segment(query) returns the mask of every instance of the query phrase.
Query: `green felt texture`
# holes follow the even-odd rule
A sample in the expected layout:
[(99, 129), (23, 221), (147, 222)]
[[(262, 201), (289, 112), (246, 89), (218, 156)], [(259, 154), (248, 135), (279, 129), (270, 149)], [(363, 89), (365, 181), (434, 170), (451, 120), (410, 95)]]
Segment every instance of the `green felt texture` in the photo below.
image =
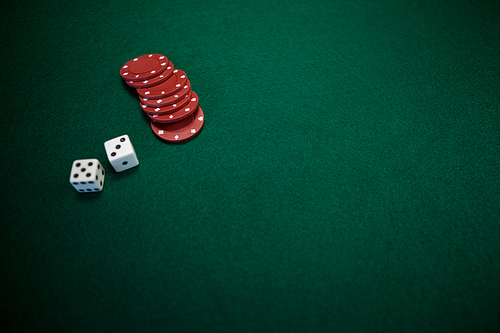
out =
[[(0, 325), (11, 332), (500, 332), (500, 1), (361, 0), (151, 1), (95, 1), (23, 1), (1, 4), (1, 121)], [(119, 68), (131, 58), (149, 53), (161, 53), (186, 73), (205, 113), (205, 127), (196, 138), (183, 144), (166, 144), (155, 137), (133, 91), (119, 77)], [(73, 160), (97, 157), (108, 171), (102, 193), (78, 194), (67, 181)], [(124, 173), (115, 173), (106, 158), (103, 142), (123, 134), (130, 135), (141, 165)]]

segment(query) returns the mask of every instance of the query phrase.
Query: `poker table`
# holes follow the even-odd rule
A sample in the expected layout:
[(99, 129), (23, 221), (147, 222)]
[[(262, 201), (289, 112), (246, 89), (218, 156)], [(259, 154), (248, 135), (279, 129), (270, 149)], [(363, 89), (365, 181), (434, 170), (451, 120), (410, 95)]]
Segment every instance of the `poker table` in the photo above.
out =
[[(1, 42), (1, 118), (0, 329), (12, 332), (500, 332), (500, 2), (495, 0), (383, 0), (129, 1), (32, 1), (2, 3)], [(122, 80), (119, 69), (134, 56), (163, 53), (174, 66), (186, 73), (204, 111), (204, 126), (193, 139), (180, 143), (165, 142), (153, 134), (149, 117), (140, 108), (137, 92)], [(107, 172), (102, 192), (78, 193), (68, 181), (74, 159), (98, 158)], [(104, 149), (104, 142), (124, 134), (131, 137), (140, 165), (122, 172), (114, 172)]]

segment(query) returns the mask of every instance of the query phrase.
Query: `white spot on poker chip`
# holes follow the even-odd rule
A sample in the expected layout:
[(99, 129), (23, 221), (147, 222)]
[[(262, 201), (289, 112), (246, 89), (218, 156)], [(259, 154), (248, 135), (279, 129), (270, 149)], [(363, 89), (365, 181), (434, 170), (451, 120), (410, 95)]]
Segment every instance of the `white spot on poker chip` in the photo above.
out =
[(163, 130), (159, 130), (158, 133), (160, 135), (164, 134), (164, 131)]
[(129, 74), (127, 71), (126, 73), (122, 74), (125, 76)]
[(185, 84), (184, 89), (188, 88), (188, 85), (186, 85)]
[(138, 61), (138, 58), (134, 58), (133, 61)]
[(171, 69), (173, 67), (169, 66), (168, 65), (167, 69)]
[(177, 134), (174, 138), (177, 140), (179, 137)]
[(158, 117), (158, 115), (153, 115), (153, 117)]
[(168, 63), (161, 63), (161, 66), (164, 66)]
[(150, 93), (150, 91), (145, 92), (146, 95), (149, 95)]
[(166, 57), (164, 56), (160, 56), (159, 59), (164, 59)]
[(137, 78), (140, 76), (138, 75), (134, 76)]
[(180, 87), (180, 84), (177, 84), (176, 87)]
[(178, 69), (176, 69), (172, 72), (175, 73), (179, 72), (178, 71)]
[(127, 66), (129, 65), (124, 65), (123, 67), (124, 69), (129, 67)]
[(161, 108), (157, 108), (153, 111), (157, 111), (156, 112), (161, 110), (159, 109)]
[(149, 99), (145, 98), (142, 98), (143, 101), (147, 101)]
[(178, 95), (174, 95), (175, 98), (178, 98)]
[(185, 110), (186, 112), (190, 111), (190, 108), (186, 108)]
[(157, 71), (153, 70), (152, 69), (151, 74), (153, 74)]
[(192, 134), (196, 133), (196, 129), (191, 129), (191, 133), (194, 133)]
[(181, 78), (185, 78), (187, 76), (183, 75), (182, 74)]
[(161, 103), (162, 102), (161, 98), (160, 100), (157, 100), (157, 103)]
[(177, 105), (175, 104), (171, 105), (175, 108)]
[(169, 118), (171, 119), (175, 116), (172, 115), (170, 115)]
[(147, 108), (147, 106), (146, 105), (142, 105), (142, 108)]
[(152, 57), (153, 55), (154, 54), (150, 54), (149, 57)]
[(192, 98), (191, 101), (194, 102), (196, 101), (196, 98)]
[(198, 118), (199, 121), (203, 121), (203, 116), (201, 116), (199, 117)]
[(143, 81), (143, 84), (147, 84), (149, 81), (150, 80), (147, 80)]

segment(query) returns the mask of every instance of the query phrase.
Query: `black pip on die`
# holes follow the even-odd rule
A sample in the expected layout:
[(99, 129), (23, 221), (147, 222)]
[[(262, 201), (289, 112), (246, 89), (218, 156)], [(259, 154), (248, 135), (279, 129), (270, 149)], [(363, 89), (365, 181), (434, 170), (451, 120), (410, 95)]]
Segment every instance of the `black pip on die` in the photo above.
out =
[(105, 173), (104, 169), (101, 164), (97, 159), (81, 159), (73, 161), (73, 164), (70, 177), (70, 182), (78, 192), (97, 192), (102, 191), (104, 185)]
[(107, 156), (110, 163), (112, 165), (116, 172), (121, 172), (139, 165), (139, 161), (138, 160), (133, 146), (128, 136), (129, 135), (123, 135), (107, 141), (104, 144)]

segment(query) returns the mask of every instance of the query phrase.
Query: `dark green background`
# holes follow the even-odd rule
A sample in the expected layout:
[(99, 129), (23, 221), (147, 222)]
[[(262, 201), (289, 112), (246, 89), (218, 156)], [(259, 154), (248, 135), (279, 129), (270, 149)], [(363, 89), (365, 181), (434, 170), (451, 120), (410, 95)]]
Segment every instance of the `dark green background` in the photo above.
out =
[[(500, 332), (500, 1), (393, 0), (283, 1), (100, 1), (24, 1), (1, 5), (1, 179), (1, 323), (13, 332), (416, 332)], [(187, 74), (205, 112), (205, 127), (195, 139), (179, 146), (157, 140), (138, 105), (137, 95), (122, 82), (118, 69), (131, 58), (149, 53), (162, 53)], [(98, 158), (108, 171), (103, 192), (96, 194), (78, 194), (68, 182), (73, 159)], [(108, 163), (102, 143), (121, 134), (129, 134), (141, 163), (139, 167), (117, 175)]]

